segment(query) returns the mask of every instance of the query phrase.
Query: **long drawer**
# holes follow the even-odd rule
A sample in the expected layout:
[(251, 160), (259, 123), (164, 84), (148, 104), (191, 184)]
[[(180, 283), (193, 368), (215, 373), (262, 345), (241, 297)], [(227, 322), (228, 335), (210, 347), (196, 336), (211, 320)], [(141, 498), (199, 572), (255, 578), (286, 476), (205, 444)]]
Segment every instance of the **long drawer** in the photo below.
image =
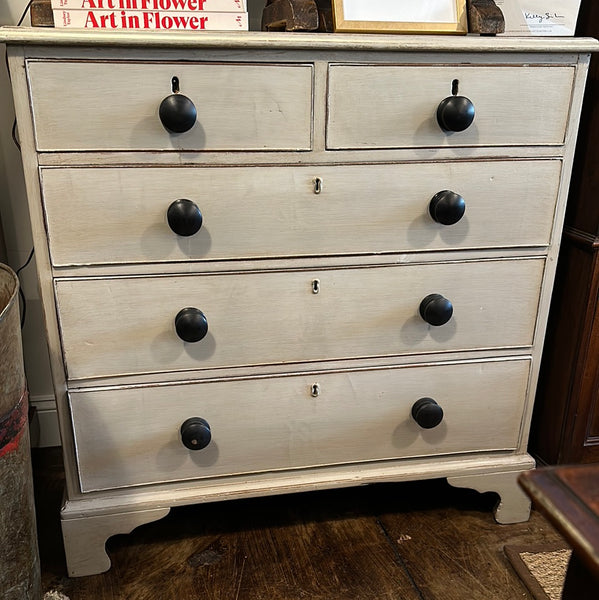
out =
[[(312, 89), (313, 67), (309, 64), (239, 64), (57, 61), (30, 60), (27, 65), (35, 133), (36, 146), (39, 151), (88, 150), (310, 150), (312, 142)], [(173, 93), (173, 77), (178, 78), (178, 92), (193, 101), (197, 111), (197, 122), (188, 132), (170, 134), (162, 125), (158, 113), (161, 101)]]
[[(434, 66), (352, 65), (334, 64), (329, 67), (329, 89), (327, 143), (328, 149), (472, 146), (564, 144), (575, 67), (561, 66)], [(436, 116), (439, 103), (452, 95), (465, 96), (473, 103), (475, 112), (474, 123), (464, 131), (447, 133), (439, 126)]]
[[(70, 379), (141, 373), (285, 363), (503, 347), (526, 347), (533, 343), (539, 295), (545, 260), (529, 259), (398, 265), (369, 268), (305, 271), (92, 279), (65, 279), (55, 282), (66, 367)], [(174, 328), (177, 317), (184, 308), (198, 309), (207, 320), (208, 334), (197, 342), (183, 342)], [(453, 316), (443, 325), (429, 325), (420, 315), (421, 301), (436, 293), (453, 303)]]
[[(444, 163), (291, 167), (183, 168), (44, 168), (41, 172), (51, 258), (55, 266), (89, 264), (175, 261), (347, 254), (547, 245), (550, 241), (561, 168), (560, 160), (449, 162)], [(429, 207), (435, 195), (449, 190), (463, 197), (466, 212), (453, 224), (433, 221)], [(166, 213), (182, 199), (191, 201), (202, 218), (201, 228), (194, 235), (177, 235), (177, 221), (170, 229)]]
[[(301, 376), (294, 376), (103, 391), (77, 391), (69, 393), (81, 487), (84, 492), (127, 486), (246, 473), (420, 456), (515, 449), (518, 444), (522, 403), (527, 388), (529, 360), (509, 360), (500, 362), (478, 362)], [(183, 445), (180, 430), (183, 423), (191, 417), (199, 417), (209, 423), (211, 442), (202, 450), (189, 450)], [(423, 397), (433, 398), (443, 410), (442, 423), (431, 429), (422, 429), (411, 415), (413, 404)]]

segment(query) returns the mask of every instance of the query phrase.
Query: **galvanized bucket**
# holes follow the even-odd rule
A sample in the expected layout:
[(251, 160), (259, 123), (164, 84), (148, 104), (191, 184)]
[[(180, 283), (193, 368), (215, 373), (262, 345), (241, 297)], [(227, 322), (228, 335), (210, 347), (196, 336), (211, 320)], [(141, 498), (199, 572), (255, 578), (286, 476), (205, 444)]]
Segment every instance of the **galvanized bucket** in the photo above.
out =
[(19, 283), (14, 271), (0, 263), (0, 597), (4, 600), (39, 600), (41, 596), (40, 567), (36, 528), (28, 421), (28, 398), (23, 363), (18, 298)]

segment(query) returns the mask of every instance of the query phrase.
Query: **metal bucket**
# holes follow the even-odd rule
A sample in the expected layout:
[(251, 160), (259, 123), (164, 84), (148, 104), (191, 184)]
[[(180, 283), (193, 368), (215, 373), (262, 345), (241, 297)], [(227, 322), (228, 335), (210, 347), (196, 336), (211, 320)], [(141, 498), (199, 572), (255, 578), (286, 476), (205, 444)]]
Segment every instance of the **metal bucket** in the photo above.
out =
[(39, 600), (41, 595), (40, 568), (35, 515), (28, 421), (28, 398), (23, 364), (18, 297), (19, 282), (14, 272), (0, 263), (0, 599), (5, 600)]

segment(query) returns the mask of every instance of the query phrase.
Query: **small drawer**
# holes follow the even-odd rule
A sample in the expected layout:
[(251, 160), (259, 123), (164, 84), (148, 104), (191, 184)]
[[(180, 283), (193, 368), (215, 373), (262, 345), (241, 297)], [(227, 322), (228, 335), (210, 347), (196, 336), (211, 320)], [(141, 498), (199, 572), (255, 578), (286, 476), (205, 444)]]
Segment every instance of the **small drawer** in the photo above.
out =
[[(561, 169), (561, 160), (524, 160), (463, 163), (289, 167), (183, 168), (44, 168), (41, 172), (51, 258), (54, 266), (183, 261), (405, 252), (409, 251), (530, 246), (546, 246), (550, 242)], [(197, 229), (189, 230), (187, 211), (192, 211)], [(462, 198), (458, 207), (455, 198)]]
[[(560, 145), (564, 143), (575, 67), (553, 66), (389, 66), (332, 64), (329, 69), (327, 144), (328, 149), (359, 149), (453, 146), (542, 145)], [(444, 131), (438, 123), (437, 114), (439, 103), (454, 95), (467, 97), (473, 105), (475, 114), (473, 123), (463, 131)]]
[[(55, 283), (66, 366), (71, 379), (142, 373), (358, 358), (475, 349), (531, 346), (545, 259), (514, 259), (506, 260), (397, 265), (369, 268), (206, 275), (59, 280)], [(421, 316), (421, 307), (429, 322)]]
[[(529, 370), (529, 360), (510, 360), (498, 362), (476, 362), (394, 368), (376, 370), (173, 385), (103, 391), (71, 391), (70, 404), (82, 492), (121, 487), (307, 467), (476, 452), (509, 451), (517, 447)], [(413, 405), (422, 398), (432, 398), (436, 403), (427, 423), (420, 414), (415, 416), (430, 429), (418, 424), (413, 415)], [(183, 424), (192, 417), (204, 419), (199, 431), (181, 430)], [(194, 439), (202, 449), (190, 450), (183, 443), (183, 433), (188, 444)]]
[[(190, 150), (199, 151), (240, 150), (307, 150), (311, 148), (312, 124), (312, 89), (313, 67), (309, 64), (222, 64), (48, 61), (29, 61), (27, 65), (35, 131), (36, 146), (39, 151), (98, 150)], [(178, 85), (179, 97), (186, 96), (195, 106), (197, 117), (190, 130), (179, 133), (169, 133), (159, 119), (159, 107)]]

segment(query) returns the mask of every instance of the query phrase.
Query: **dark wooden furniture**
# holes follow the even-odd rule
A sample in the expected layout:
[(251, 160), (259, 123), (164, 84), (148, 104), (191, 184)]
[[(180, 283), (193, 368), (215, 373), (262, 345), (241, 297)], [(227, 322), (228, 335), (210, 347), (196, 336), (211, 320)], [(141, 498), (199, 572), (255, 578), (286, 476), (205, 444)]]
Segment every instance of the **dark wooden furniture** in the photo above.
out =
[[(538, 389), (529, 450), (541, 463), (558, 464), (599, 462), (599, 203), (599, 57), (593, 57), (591, 63), (582, 114), (566, 219)], [(599, 36), (599, 3), (583, 0), (579, 14), (577, 35)]]
[(565, 581), (562, 600), (587, 600), (596, 599), (599, 582), (599, 465), (579, 465), (566, 467), (548, 467), (525, 473), (518, 478), (520, 483), (535, 505), (558, 530), (573, 549)]

